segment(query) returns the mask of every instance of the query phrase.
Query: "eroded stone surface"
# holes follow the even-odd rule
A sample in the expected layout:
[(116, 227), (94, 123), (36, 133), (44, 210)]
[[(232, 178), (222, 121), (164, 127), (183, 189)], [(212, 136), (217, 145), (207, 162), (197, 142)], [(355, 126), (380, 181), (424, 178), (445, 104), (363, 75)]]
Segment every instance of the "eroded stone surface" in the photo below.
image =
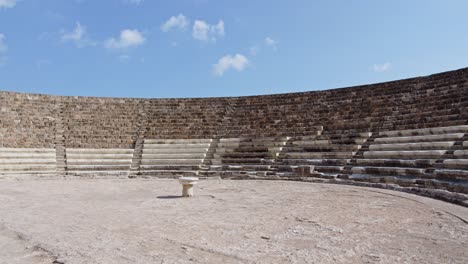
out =
[[(260, 181), (199, 181), (197, 188), (197, 195), (191, 199), (176, 198), (180, 191), (180, 184), (175, 180), (72, 180), (68, 181), (0, 181), (0, 223), (12, 232), (24, 234), (30, 245), (39, 245), (65, 263), (466, 263), (468, 259), (468, 209), (463, 207), (409, 194), (360, 187), (292, 182)], [(4, 256), (15, 257), (3, 253), (0, 247), (0, 263), (11, 263)], [(0, 234), (0, 243), (4, 243), (4, 239)]]

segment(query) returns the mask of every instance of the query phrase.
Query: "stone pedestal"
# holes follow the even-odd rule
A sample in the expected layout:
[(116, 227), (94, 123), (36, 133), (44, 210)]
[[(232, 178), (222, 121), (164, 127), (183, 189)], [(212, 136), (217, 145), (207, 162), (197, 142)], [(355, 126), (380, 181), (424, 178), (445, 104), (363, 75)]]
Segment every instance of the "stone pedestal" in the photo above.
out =
[(183, 187), (182, 192), (182, 196), (185, 197), (192, 197), (193, 195), (193, 186), (198, 182), (199, 178), (193, 177), (180, 177), (179, 179), (180, 185), (181, 183)]

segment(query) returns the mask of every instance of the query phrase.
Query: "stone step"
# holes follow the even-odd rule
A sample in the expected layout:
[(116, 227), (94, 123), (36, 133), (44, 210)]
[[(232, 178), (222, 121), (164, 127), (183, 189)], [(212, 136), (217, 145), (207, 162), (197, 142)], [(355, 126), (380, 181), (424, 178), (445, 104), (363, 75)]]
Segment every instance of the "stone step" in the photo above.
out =
[(189, 170), (144, 170), (146, 171), (141, 171), (140, 170), (139, 175), (143, 176), (166, 177), (177, 177), (177, 178), (181, 176), (195, 176), (199, 175), (198, 172), (199, 171)]
[(351, 138), (349, 139), (331, 139), (303, 140), (293, 140), (291, 144), (294, 146), (314, 146), (329, 145), (336, 144), (351, 145), (356, 144), (360, 145), (364, 144), (367, 140), (367, 138)]
[(20, 152), (14, 153), (0, 153), (0, 159), (51, 159), (56, 157), (56, 152), (54, 151), (55, 152), (45, 153), (18, 153)]
[(51, 164), (49, 165), (0, 165), (0, 171), (6, 172), (7, 171), (54, 171), (56, 170), (56, 166), (55, 164)]
[(325, 151), (331, 152), (335, 151), (336, 152), (357, 151), (361, 149), (362, 145), (348, 145), (344, 144), (338, 145), (331, 144), (315, 145), (311, 145), (307, 144), (303, 145), (298, 145), (292, 144), (292, 146), (286, 146), (282, 148), (284, 151), (289, 152), (327, 152)]
[(73, 165), (124, 165), (131, 164), (132, 160), (130, 159), (68, 159), (66, 164)]
[(455, 150), (457, 151), (453, 151), (455, 152), (453, 153), (456, 158), (468, 158), (468, 150)]
[(74, 171), (87, 171), (91, 170), (96, 171), (108, 170), (117, 171), (122, 171), (129, 170), (130, 168), (130, 164), (126, 165), (105, 165), (101, 164), (97, 165), (71, 165), (67, 164), (67, 170)]
[(83, 153), (79, 154), (69, 153), (67, 152), (66, 154), (67, 160), (74, 159), (128, 159), (131, 161), (132, 157), (133, 159), (133, 154), (110, 154), (106, 153), (102, 154), (91, 154)]
[(212, 139), (145, 139), (144, 142), (145, 145), (149, 144), (162, 145), (169, 145), (180, 144), (184, 145), (189, 144), (187, 145), (194, 144), (208, 144), (212, 142)]
[(203, 163), (203, 159), (142, 159), (141, 162), (142, 165), (199, 165)]
[(357, 159), (355, 164), (362, 166), (393, 167), (420, 167), (425, 168), (433, 166), (437, 161), (436, 159), (416, 159), (412, 160), (410, 159), (406, 160), (396, 159)]
[(36, 153), (47, 154), (47, 153), (51, 154), (56, 152), (56, 150), (52, 148), (0, 148), (0, 152), (1, 154), (14, 153)]
[(198, 148), (198, 149), (202, 148), (206, 149), (210, 147), (210, 145), (209, 143), (205, 144), (199, 143), (201, 144), (190, 144), (186, 143), (188, 144), (145, 144), (144, 146), (144, 150), (147, 149), (179, 149)]
[(454, 141), (450, 142), (434, 142), (414, 143), (410, 143), (388, 144), (380, 144), (370, 145), (369, 148), (372, 151), (376, 151), (399, 150), (442, 150), (451, 148), (455, 143)]
[(65, 172), (67, 176), (77, 176), (96, 177), (105, 177), (110, 176), (108, 177), (122, 176), (126, 177), (129, 175), (129, 171), (125, 170), (125, 171), (118, 170), (112, 171), (91, 171), (93, 170), (87, 171), (73, 171), (69, 170)]
[(350, 160), (351, 159), (285, 159), (284, 158), (283, 163), (289, 165), (303, 165), (307, 164), (308, 165), (329, 166), (337, 166), (341, 165), (343, 166), (347, 164)]
[(440, 134), (457, 133), (461, 132), (462, 133), (467, 133), (468, 131), (468, 125), (460, 125), (460, 126), (438, 127), (432, 128), (414, 129), (406, 130), (388, 131), (380, 132), (379, 135), (382, 136), (394, 137), (399, 136), (408, 136), (425, 135)]
[[(212, 162), (213, 165), (232, 164), (247, 164), (252, 165), (263, 164), (265, 161), (265, 159), (257, 158), (248, 158), (230, 159), (226, 159), (222, 158), (224, 159), (213, 159)], [(272, 160), (268, 160), (266, 161), (270, 161)]]
[(356, 153), (357, 152), (289, 152), (285, 154), (285, 159), (329, 159), (327, 158), (334, 159), (349, 159), (353, 157)]
[(468, 180), (468, 170), (464, 170), (446, 169), (437, 169), (439, 170), (435, 170), (434, 173), (436, 176), (436, 178), (445, 179), (451, 179), (464, 180)]
[(209, 170), (214, 171), (268, 171), (272, 168), (271, 165), (218, 165), (214, 165), (210, 166)]
[(344, 167), (342, 166), (316, 166), (314, 167), (315, 171), (322, 172), (338, 173), (342, 171), (343, 171)]
[(377, 144), (383, 144), (404, 143), (427, 142), (436, 142), (453, 141), (458, 140), (464, 137), (464, 133), (457, 133), (453, 134), (431, 135), (416, 136), (394, 137), (389, 137), (377, 138), (373, 141)]
[(220, 138), (219, 143), (220, 144), (227, 144), (246, 143), (253, 143), (264, 144), (287, 141), (290, 137), (265, 137), (261, 138)]
[(468, 149), (468, 141), (464, 141), (463, 143), (463, 147), (467, 149)]
[(229, 142), (225, 142), (227, 143), (218, 143), (218, 147), (223, 148), (262, 148), (281, 147), (283, 146), (287, 143), (285, 142), (271, 142), (267, 143), (249, 142), (235, 143)]
[(140, 168), (140, 170), (156, 170), (160, 171), (165, 170), (201, 170), (202, 168), (198, 165), (141, 165)]
[(32, 171), (0, 171), (0, 175), (56, 175), (56, 171), (54, 170), (40, 170), (34, 171), (30, 170)]
[(230, 153), (253, 153), (257, 152), (262, 153), (273, 153), (278, 152), (282, 150), (282, 148), (276, 148), (256, 147), (252, 147), (232, 148), (223, 148), (217, 147), (219, 148), (216, 148), (215, 152), (219, 154)]
[(165, 153), (167, 154), (142, 154), (142, 158), (143, 160), (146, 159), (204, 159), (206, 156), (206, 154), (202, 153), (180, 153), (172, 154), (174, 153), (169, 154)]
[(357, 174), (380, 175), (398, 175), (411, 176), (424, 177), (428, 177), (426, 170), (427, 169), (417, 168), (413, 168), (391, 167), (352, 167), (351, 170), (353, 174)]
[(421, 150), (419, 151), (367, 151), (363, 153), (363, 156), (368, 159), (433, 159), (442, 158), (446, 154), (447, 150)]
[(245, 158), (271, 158), (272, 156), (271, 154), (262, 152), (248, 152), (246, 153), (231, 153), (215, 154), (213, 155), (215, 159), (226, 159)]
[(143, 149), (142, 153), (145, 154), (152, 154), (169, 153), (167, 154), (176, 153), (205, 153), (210, 149), (206, 148), (174, 148), (172, 149)]
[(0, 166), (2, 165), (6, 165), (25, 164), (31, 165), (38, 164), (54, 164), (56, 163), (56, 159), (26, 159), (20, 158), (22, 159), (0, 159)]
[(468, 159), (447, 159), (443, 161), (443, 163), (444, 167), (449, 168), (455, 168), (468, 170)]
[(133, 154), (134, 150), (132, 149), (83, 149), (67, 148), (66, 151), (67, 155), (70, 154)]

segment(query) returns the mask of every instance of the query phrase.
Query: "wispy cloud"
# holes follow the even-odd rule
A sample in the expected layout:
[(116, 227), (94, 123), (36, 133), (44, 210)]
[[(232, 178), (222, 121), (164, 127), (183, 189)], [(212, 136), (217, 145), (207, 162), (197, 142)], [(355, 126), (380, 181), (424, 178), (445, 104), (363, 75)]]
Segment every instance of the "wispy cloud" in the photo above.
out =
[(134, 4), (138, 5), (141, 4), (144, 0), (125, 0), (123, 1), (130, 4)]
[(8, 8), (12, 8), (16, 5), (17, 1), (18, 0), (0, 0), (0, 9), (5, 8), (5, 9)]
[(392, 64), (388, 62), (381, 64), (374, 64), (373, 67), (373, 71), (376, 72), (385, 72), (389, 70), (392, 66)]
[(189, 19), (182, 14), (178, 14), (180, 15), (170, 17), (166, 22), (161, 25), (161, 29), (163, 32), (167, 32), (173, 29), (185, 30), (189, 25), (190, 23)]
[(222, 76), (227, 70), (232, 69), (239, 71), (242, 71), (248, 66), (249, 62), (248, 58), (241, 54), (237, 54), (233, 56), (231, 55), (226, 55), (219, 59), (218, 63), (214, 64), (213, 67), (213, 73), (217, 76)]
[(96, 45), (96, 43), (90, 40), (87, 36), (87, 32), (85, 27), (80, 24), (80, 22), (76, 22), (76, 25), (73, 31), (69, 32), (62, 32), (62, 38), (61, 36), (62, 41), (69, 41), (74, 42), (76, 46), (80, 48), (88, 46), (92, 46)]
[(277, 50), (277, 46), (279, 42), (276, 40), (275, 40), (270, 37), (266, 37), (264, 40), (265, 44), (266, 45), (274, 49), (275, 50)]
[(117, 38), (109, 38), (105, 43), (105, 47), (108, 49), (122, 49), (139, 46), (145, 43), (146, 40), (142, 33), (135, 29), (133, 30), (129, 29), (125, 29), (120, 32), (120, 36)]
[(203, 41), (216, 41), (219, 37), (224, 37), (225, 33), (225, 29), (224, 22), (223, 20), (220, 20), (217, 24), (213, 25), (209, 24), (206, 22), (202, 20), (195, 20), (194, 25), (193, 23), (192, 35), (195, 39)]
[(8, 52), (8, 47), (5, 40), (6, 38), (4, 34), (0, 33), (0, 66), (4, 66), (2, 65), (6, 64), (7, 59), (6, 54), (7, 50)]
[(0, 54), (2, 53), (6, 53), (8, 49), (8, 45), (7, 47), (5, 40), (6, 38), (4, 34), (0, 33)]

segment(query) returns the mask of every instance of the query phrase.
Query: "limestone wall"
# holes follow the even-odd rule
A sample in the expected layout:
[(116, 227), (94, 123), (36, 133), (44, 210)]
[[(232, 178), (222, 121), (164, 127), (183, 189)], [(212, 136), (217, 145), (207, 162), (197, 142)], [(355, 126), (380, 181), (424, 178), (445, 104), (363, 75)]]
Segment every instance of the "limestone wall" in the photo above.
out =
[(0, 92), (0, 147), (13, 148), (53, 148), (55, 144), (55, 123), (58, 111), (56, 102), (54, 97), (43, 95), (24, 94), (8, 92)]
[(63, 134), (66, 146), (76, 148), (128, 148), (133, 146), (138, 134), (143, 135), (148, 138), (207, 138), (252, 135), (306, 134), (316, 126), (324, 126), (324, 133), (379, 131), (460, 125), (467, 124), (468, 116), (468, 68), (436, 75), (372, 85), (313, 92), (244, 97), (177, 99), (128, 99), (81, 97), (65, 97), (4, 92), (0, 92), (0, 147), (53, 147), (56, 131), (55, 120), (59, 117), (63, 122)]

